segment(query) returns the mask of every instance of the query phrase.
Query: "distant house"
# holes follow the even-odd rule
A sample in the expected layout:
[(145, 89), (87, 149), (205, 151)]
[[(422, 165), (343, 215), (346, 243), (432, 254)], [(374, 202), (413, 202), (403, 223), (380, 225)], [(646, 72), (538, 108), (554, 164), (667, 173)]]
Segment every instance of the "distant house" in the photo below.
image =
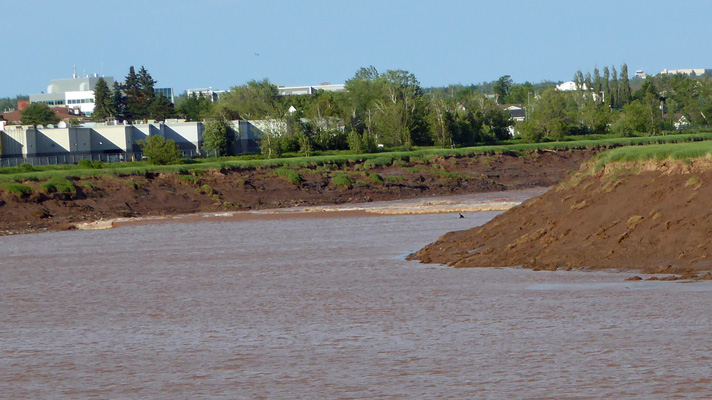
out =
[(518, 104), (508, 105), (508, 106), (504, 107), (504, 111), (510, 115), (515, 122), (523, 122), (526, 117), (526, 113), (524, 109), (521, 105)]

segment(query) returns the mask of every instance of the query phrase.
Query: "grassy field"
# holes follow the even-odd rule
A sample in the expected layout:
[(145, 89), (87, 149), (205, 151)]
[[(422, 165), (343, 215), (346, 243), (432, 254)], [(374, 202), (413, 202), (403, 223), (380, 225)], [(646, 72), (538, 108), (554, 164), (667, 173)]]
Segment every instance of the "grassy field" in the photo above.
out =
[(658, 161), (670, 159), (675, 160), (680, 160), (707, 157), (712, 157), (712, 141), (703, 141), (701, 142), (694, 142), (671, 144), (664, 144), (636, 147), (623, 147), (612, 149), (598, 155), (594, 161), (597, 168), (603, 167), (607, 164), (619, 162), (629, 162)]
[(29, 165), (0, 168), (0, 183), (21, 182), (29, 180), (56, 180), (69, 177), (87, 177), (111, 174), (119, 176), (140, 175), (156, 172), (170, 172), (184, 174), (202, 170), (230, 168), (293, 168), (316, 167), (327, 165), (345, 166), (358, 163), (364, 163), (364, 168), (379, 165), (388, 165), (398, 160), (429, 159), (435, 157), (466, 156), (508, 153), (520, 154), (537, 150), (579, 149), (605, 147), (616, 148), (600, 156), (599, 162), (624, 161), (651, 158), (680, 158), (705, 156), (712, 148), (712, 132), (646, 137), (616, 138), (601, 138), (542, 143), (520, 143), (452, 149), (426, 148), (409, 151), (393, 151), (370, 154), (352, 154), (345, 151), (341, 153), (308, 157), (286, 157), (275, 159), (256, 159), (254, 155), (211, 159), (190, 160), (184, 164), (161, 166), (153, 165), (145, 161), (103, 164), (95, 164), (93, 169), (80, 165), (58, 165), (33, 167)]

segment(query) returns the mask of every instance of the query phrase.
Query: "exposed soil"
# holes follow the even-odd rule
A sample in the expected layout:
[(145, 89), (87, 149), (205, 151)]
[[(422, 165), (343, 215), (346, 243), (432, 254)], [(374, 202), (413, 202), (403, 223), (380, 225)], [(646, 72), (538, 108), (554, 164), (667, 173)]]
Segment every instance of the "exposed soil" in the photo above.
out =
[(668, 162), (609, 166), (596, 172), (583, 166), (581, 172), (569, 181), (500, 215), (481, 227), (447, 234), (410, 257), (428, 263), (440, 263), (458, 267), (488, 267), (523, 266), (528, 268), (549, 270), (577, 268), (635, 270), (645, 273), (679, 274), (668, 279), (698, 277), (710, 280), (712, 275), (699, 272), (712, 270), (712, 164), (708, 159), (689, 162)]
[[(0, 192), (0, 235), (34, 232), (50, 229), (71, 229), (77, 223), (124, 217), (136, 217), (216, 211), (262, 209), (310, 205), (322, 205), (389, 200), (419, 197), (508, 190), (557, 184), (594, 154), (596, 150), (535, 151), (524, 155), (505, 154), (464, 157), (436, 158), (428, 161), (400, 162), (363, 171), (363, 163), (327, 168), (323, 166), (297, 169), (304, 179), (297, 184), (292, 184), (283, 176), (278, 176), (273, 168), (211, 170), (191, 177), (175, 174), (147, 174), (143, 176), (105, 176), (72, 180), (77, 189), (75, 194), (42, 193), (38, 182), (22, 182), (36, 189), (33, 194), (24, 198), (5, 192)], [(338, 171), (347, 173), (353, 183), (349, 186), (335, 186), (330, 177)], [(368, 176), (375, 173), (382, 177), (384, 182), (375, 182)]]

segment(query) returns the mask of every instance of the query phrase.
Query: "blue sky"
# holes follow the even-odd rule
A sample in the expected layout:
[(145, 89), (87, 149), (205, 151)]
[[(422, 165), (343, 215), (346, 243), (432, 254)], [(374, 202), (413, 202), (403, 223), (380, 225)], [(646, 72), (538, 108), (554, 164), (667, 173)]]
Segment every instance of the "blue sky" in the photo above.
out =
[(684, 2), (601, 0), (595, 2), (571, 0), (507, 1), (411, 1), (391, 0), (327, 1), (305, 0), (296, 1), (158, 0), (90, 1), (0, 0), (2, 51), (0, 97), (43, 92), (51, 79), (71, 77), (73, 64), (81, 75), (96, 73), (123, 80), (130, 66), (145, 66), (161, 87), (173, 87), (177, 93), (192, 88), (212, 87), (220, 90), (265, 78), (279, 85), (315, 85), (323, 82), (342, 83), (353, 76), (359, 67), (373, 65), (380, 71), (400, 68), (414, 73), (424, 87), (479, 83), (509, 74), (515, 82), (569, 81), (577, 70), (590, 71), (596, 66), (628, 64), (631, 74), (639, 68), (654, 74), (665, 68), (712, 68), (712, 45), (710, 41), (711, 0), (692, 0)]

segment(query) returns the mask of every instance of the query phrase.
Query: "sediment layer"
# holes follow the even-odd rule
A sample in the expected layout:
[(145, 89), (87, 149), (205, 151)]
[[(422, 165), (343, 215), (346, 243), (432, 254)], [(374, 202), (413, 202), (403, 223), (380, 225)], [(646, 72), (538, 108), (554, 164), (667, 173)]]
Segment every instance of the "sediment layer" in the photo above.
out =
[(457, 267), (492, 267), (515, 266), (548, 270), (577, 268), (634, 270), (650, 273), (676, 273), (696, 276), (698, 272), (712, 269), (712, 163), (708, 158), (698, 160), (611, 164), (599, 170), (585, 164), (574, 177), (542, 195), (509, 210), (482, 226), (464, 231), (448, 233), (410, 257), (426, 263), (439, 263)]
[[(83, 178), (69, 178), (77, 189), (74, 194), (43, 193), (37, 181), (21, 182), (35, 189), (31, 195), (22, 197), (0, 190), (0, 235), (34, 232), (50, 229), (71, 229), (80, 223), (131, 217), (143, 217), (192, 213), (250, 210), (304, 206), (342, 204), (497, 191), (555, 185), (598, 151), (595, 150), (537, 151), (523, 155), (509, 154), (487, 155), (472, 157), (437, 157), (426, 162), (400, 162), (396, 165), (380, 166), (364, 171), (364, 164), (341, 165), (335, 169), (301, 168), (297, 171), (303, 179), (295, 184), (276, 174), (274, 168), (230, 169), (210, 170), (197, 173), (191, 177), (172, 173), (148, 174), (137, 176), (107, 175)], [(349, 174), (351, 185), (335, 185), (331, 177), (338, 172)], [(378, 174), (383, 180), (372, 180), (370, 174)]]

